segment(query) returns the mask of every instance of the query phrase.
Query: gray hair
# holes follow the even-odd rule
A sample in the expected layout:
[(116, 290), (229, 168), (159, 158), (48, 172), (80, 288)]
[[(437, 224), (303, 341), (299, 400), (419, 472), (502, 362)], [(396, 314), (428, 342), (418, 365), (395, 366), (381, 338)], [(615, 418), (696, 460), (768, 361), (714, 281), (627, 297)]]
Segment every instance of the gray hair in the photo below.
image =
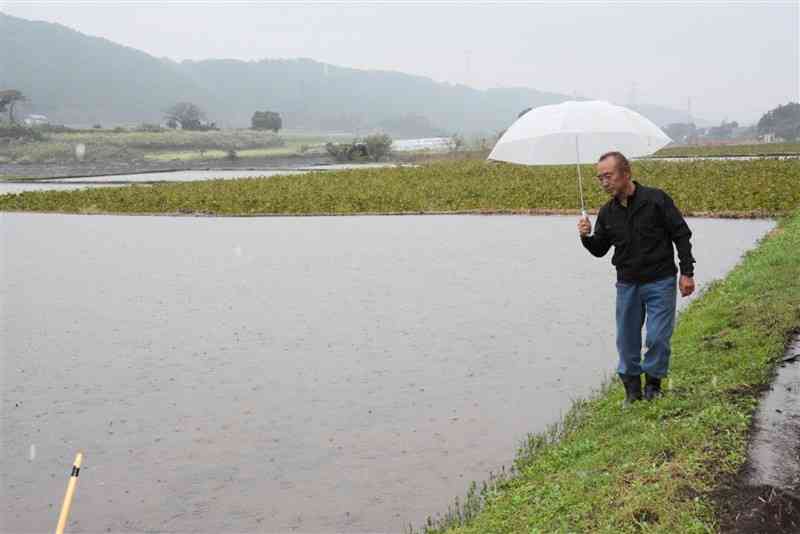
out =
[(629, 160), (619, 151), (610, 151), (601, 155), (598, 161), (598, 163), (610, 157), (614, 158), (616, 166), (616, 170), (629, 175), (631, 174), (631, 168)]

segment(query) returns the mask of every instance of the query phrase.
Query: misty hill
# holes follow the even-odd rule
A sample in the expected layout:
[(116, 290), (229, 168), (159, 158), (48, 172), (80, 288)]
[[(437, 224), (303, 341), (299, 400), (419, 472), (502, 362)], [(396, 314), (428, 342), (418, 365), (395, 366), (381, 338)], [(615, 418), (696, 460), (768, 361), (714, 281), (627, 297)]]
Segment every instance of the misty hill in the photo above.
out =
[[(353, 69), (324, 64), (309, 59), (246, 61), (231, 60), (175, 61), (156, 58), (138, 50), (100, 38), (88, 36), (58, 24), (32, 21), (0, 14), (0, 88), (17, 88), (30, 98), (26, 111), (45, 114), (55, 121), (72, 124), (161, 122), (164, 109), (178, 101), (191, 101), (205, 109), (209, 119), (223, 126), (249, 126), (253, 111), (268, 109), (282, 113), (285, 128), (365, 133), (378, 127), (399, 138), (454, 133), (496, 132), (507, 127), (522, 109), (568, 100), (569, 96), (523, 88), (477, 90), (466, 86), (435, 82), (428, 78), (395, 72)], [(682, 121), (686, 114), (649, 105), (638, 110), (659, 124)]]
[(45, 114), (58, 122), (91, 124), (96, 122), (127, 121), (145, 121), (159, 118), (165, 102), (173, 102), (177, 95), (185, 95), (186, 100), (208, 99), (208, 94), (188, 79), (174, 66), (134, 49), (116, 44), (104, 39), (85, 35), (57, 24), (29, 21), (0, 13), (0, 50), (4, 50), (0, 62), (0, 86), (20, 89), (30, 100), (25, 109)]

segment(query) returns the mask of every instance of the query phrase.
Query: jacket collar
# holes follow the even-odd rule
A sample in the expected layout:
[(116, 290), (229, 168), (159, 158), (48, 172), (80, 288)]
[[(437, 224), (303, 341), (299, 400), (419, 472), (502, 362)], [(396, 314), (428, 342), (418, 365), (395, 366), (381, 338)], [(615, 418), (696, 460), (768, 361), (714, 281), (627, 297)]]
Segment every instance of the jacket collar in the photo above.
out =
[[(635, 212), (644, 205), (647, 204), (647, 200), (645, 196), (641, 194), (642, 185), (634, 179), (633, 182), (636, 186), (633, 194), (628, 197), (628, 204), (627, 208), (631, 210), (631, 214)], [(612, 198), (612, 203), (618, 207), (625, 209), (619, 201), (619, 200), (616, 196)]]

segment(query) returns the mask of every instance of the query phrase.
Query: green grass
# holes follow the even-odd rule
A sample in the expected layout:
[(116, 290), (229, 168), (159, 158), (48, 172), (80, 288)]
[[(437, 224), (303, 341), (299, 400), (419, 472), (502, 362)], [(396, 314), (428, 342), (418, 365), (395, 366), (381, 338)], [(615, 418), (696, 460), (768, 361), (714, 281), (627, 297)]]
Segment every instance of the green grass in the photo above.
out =
[(767, 383), (792, 331), (800, 327), (800, 209), (743, 259), (725, 280), (715, 283), (680, 315), (673, 339), (673, 355), (667, 395), (653, 402), (640, 402), (625, 410), (621, 408), (623, 395), (621, 386), (606, 387), (595, 398), (577, 403), (561, 423), (544, 434), (532, 435), (520, 449), (511, 474), (472, 492), (437, 521), (429, 521), (427, 531), (460, 534), (559, 532), (658, 532), (669, 533), (714, 532), (718, 524), (713, 492), (730, 483), (745, 461), (748, 430), (761, 387)]
[[(574, 210), (578, 205), (575, 168), (571, 166), (531, 167), (475, 161), (451, 161), (420, 166), (362, 169), (260, 179), (218, 180), (158, 185), (64, 191), (31, 192), (0, 196), (0, 210), (141, 213), (193, 213), (231, 215), (273, 214), (324, 214), (454, 212), (503, 212), (512, 213), (542, 210)], [(800, 161), (760, 160), (756, 161), (636, 162), (633, 172), (646, 184), (667, 190), (686, 214), (709, 214), (739, 216), (760, 216), (784, 213), (800, 205)], [(597, 208), (608, 199), (592, 177), (586, 183), (587, 207)], [(584, 175), (593, 175), (593, 167), (585, 166)]]
[(752, 156), (790, 154), (800, 154), (800, 143), (766, 143), (764, 144), (720, 145), (712, 146), (680, 146), (663, 148), (653, 155), (657, 157), (677, 157), (700, 156)]
[[(163, 161), (176, 161), (174, 160), (186, 161), (202, 159), (206, 160), (213, 159), (226, 159), (228, 156), (228, 152), (224, 150), (209, 150), (201, 152), (196, 151), (162, 152), (150, 154), (145, 154), (144, 159)], [(301, 153), (300, 145), (293, 143), (283, 147), (245, 149), (236, 151), (237, 157), (242, 158), (260, 158), (274, 156), (283, 156)]]
[(90, 146), (94, 144), (148, 150), (174, 150), (182, 148), (203, 148), (212, 149), (220, 147), (235, 146), (239, 148), (252, 148), (268, 146), (279, 146), (282, 142), (280, 136), (272, 132), (243, 129), (231, 129), (229, 130), (199, 131), (172, 130), (161, 132), (138, 132), (134, 131), (121, 133), (105, 132), (87, 132), (51, 134), (47, 137), (52, 141), (72, 144), (81, 142)]

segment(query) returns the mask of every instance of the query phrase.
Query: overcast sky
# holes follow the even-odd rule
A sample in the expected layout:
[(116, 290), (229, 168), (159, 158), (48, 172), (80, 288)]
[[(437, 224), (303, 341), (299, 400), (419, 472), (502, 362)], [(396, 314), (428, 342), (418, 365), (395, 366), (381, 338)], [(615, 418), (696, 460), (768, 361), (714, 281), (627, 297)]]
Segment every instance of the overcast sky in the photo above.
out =
[(0, 10), (17, 17), (61, 23), (84, 33), (103, 37), (163, 58), (184, 59), (227, 58), (245, 59), (308, 57), (326, 63), (365, 69), (395, 70), (479, 88), (525, 86), (541, 90), (612, 100), (623, 104), (638, 101), (685, 109), (690, 96), (693, 114), (712, 120), (756, 121), (763, 112), (779, 104), (800, 100), (800, 1), (720, 2), (436, 2), (28, 2), (0, 0)]

